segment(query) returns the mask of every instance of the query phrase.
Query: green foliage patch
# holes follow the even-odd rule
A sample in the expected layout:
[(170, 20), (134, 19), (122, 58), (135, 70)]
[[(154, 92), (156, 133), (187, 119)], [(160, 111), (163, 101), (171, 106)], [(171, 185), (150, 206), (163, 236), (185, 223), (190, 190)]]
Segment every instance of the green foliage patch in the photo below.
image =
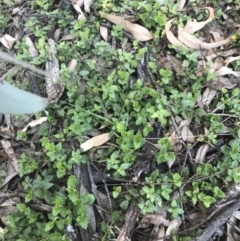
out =
[[(23, 154), (19, 160), (20, 175), (25, 196), (21, 204), (17, 205), (17, 211), (9, 216), (4, 236), (5, 240), (30, 241), (40, 240), (44, 241), (69, 240), (65, 233), (66, 226), (73, 223), (85, 229), (89, 222), (87, 215), (87, 205), (95, 202), (93, 194), (79, 195), (77, 188), (78, 181), (72, 173), (74, 165), (86, 164), (90, 159), (105, 166), (107, 170), (111, 170), (115, 179), (131, 175), (131, 169), (137, 159), (142, 147), (146, 144), (148, 135), (153, 130), (151, 122), (158, 122), (166, 133), (156, 143), (157, 150), (154, 154), (157, 164), (166, 164), (175, 161), (177, 157), (169, 140), (168, 126), (172, 125), (171, 116), (180, 116), (184, 119), (200, 125), (204, 123), (207, 132), (195, 133), (198, 140), (194, 143), (187, 143), (185, 147), (190, 153), (198, 144), (207, 143), (211, 146), (217, 145), (219, 133), (229, 128), (232, 141), (231, 146), (226, 143), (220, 148), (222, 154), (211, 162), (200, 162), (195, 165), (195, 171), (190, 165), (180, 164), (178, 170), (170, 170), (163, 173), (156, 169), (144, 178), (143, 183), (135, 183), (129, 189), (119, 184), (110, 189), (111, 195), (118, 201), (120, 209), (111, 213), (110, 223), (101, 222), (99, 230), (100, 240), (104, 241), (115, 237), (114, 223), (124, 219), (124, 213), (132, 199), (137, 199), (142, 214), (153, 213), (158, 210), (157, 206), (165, 209), (169, 218), (180, 220), (185, 211), (183, 207), (192, 204), (204, 212), (219, 199), (225, 197), (226, 183), (240, 183), (239, 166), (240, 148), (239, 115), (240, 111), (239, 102), (240, 94), (238, 89), (231, 90), (221, 89), (215, 102), (218, 113), (199, 108), (196, 104), (202, 93), (203, 85), (214, 77), (207, 65), (204, 76), (197, 76), (199, 51), (188, 51), (181, 48), (177, 52), (169, 45), (168, 53), (174, 55), (182, 64), (182, 71), (177, 72), (163, 65), (158, 66), (159, 59), (167, 53), (159, 47), (159, 43), (165, 36), (165, 25), (168, 18), (177, 17), (180, 24), (186, 21), (186, 16), (179, 18), (175, 1), (168, 0), (164, 6), (159, 6), (156, 0), (142, 1), (132, 1), (124, 0), (121, 5), (116, 1), (103, 0), (95, 1), (93, 11), (86, 20), (77, 21), (72, 8), (68, 6), (61, 10), (53, 7), (54, 1), (32, 1), (31, 6), (37, 14), (46, 15), (49, 21), (42, 21), (37, 17), (28, 17), (22, 24), (35, 40), (39, 55), (35, 58), (30, 58), (24, 38), (17, 42), (14, 48), (18, 57), (37, 66), (44, 66), (48, 56), (48, 50), (45, 46), (53, 25), (62, 30), (67, 29), (76, 39), (69, 41), (61, 41), (57, 43), (57, 56), (60, 62), (61, 76), (67, 89), (59, 102), (49, 107), (48, 126), (42, 125), (37, 135), (42, 144), (36, 148), (44, 154), (40, 157)], [(153, 41), (148, 42), (142, 47), (137, 40), (129, 40), (128, 48), (123, 48), (125, 36), (121, 25), (112, 26), (109, 32), (116, 42), (116, 48), (101, 39), (99, 35), (99, 27), (105, 21), (97, 15), (97, 11), (103, 9), (107, 12), (122, 14), (129, 10), (136, 13), (137, 22), (150, 30), (154, 37)], [(86, 153), (77, 148), (74, 152), (69, 146), (70, 140), (83, 143), (88, 132), (101, 128), (101, 132), (111, 132), (113, 145), (106, 149), (94, 148)], [(150, 53), (149, 68), (156, 78), (157, 90), (150, 83), (142, 81), (136, 71), (146, 51)], [(34, 200), (40, 200), (48, 207), (46, 211), (38, 211), (30, 207)], [(79, 60), (76, 69), (70, 71), (67, 66), (72, 59)], [(8, 23), (9, 19), (1, 12), (0, 25), (3, 29)], [(222, 118), (221, 114), (234, 115), (234, 121), (229, 121)], [(28, 140), (26, 133), (18, 132), (18, 136), (23, 142)], [(122, 199), (121, 192), (127, 193)]]

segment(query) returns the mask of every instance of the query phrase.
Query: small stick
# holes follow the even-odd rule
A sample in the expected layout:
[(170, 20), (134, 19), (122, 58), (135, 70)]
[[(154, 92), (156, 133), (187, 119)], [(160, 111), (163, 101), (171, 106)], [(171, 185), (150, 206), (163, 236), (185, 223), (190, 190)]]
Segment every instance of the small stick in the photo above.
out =
[(2, 59), (13, 64), (22, 66), (22, 67), (30, 70), (35, 73), (39, 75), (44, 76), (50, 78), (49, 73), (47, 73), (47, 72), (40, 69), (26, 62), (19, 60), (15, 57), (14, 57), (7, 53), (0, 50), (0, 59)]

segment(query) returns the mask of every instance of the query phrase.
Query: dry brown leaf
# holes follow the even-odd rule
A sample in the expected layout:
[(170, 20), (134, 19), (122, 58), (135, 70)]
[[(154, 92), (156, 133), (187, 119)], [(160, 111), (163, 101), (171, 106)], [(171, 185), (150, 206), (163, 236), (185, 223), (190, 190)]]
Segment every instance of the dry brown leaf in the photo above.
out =
[(126, 20), (122, 17), (113, 15), (111, 14), (107, 14), (101, 11), (99, 11), (100, 15), (110, 21), (115, 24), (122, 24), (122, 28), (127, 32), (131, 33), (136, 40), (143, 41), (147, 41), (153, 39), (153, 37), (149, 31), (145, 28), (137, 24), (134, 24)]
[(16, 15), (20, 10), (20, 7), (16, 7), (12, 9), (12, 15)]
[(165, 229), (164, 225), (160, 225), (159, 232), (158, 230), (157, 237), (158, 237), (157, 241), (164, 241), (165, 233)]
[(220, 33), (216, 31), (209, 31), (209, 32), (213, 37), (214, 41), (216, 42), (220, 41), (224, 39), (225, 38), (221, 37)]
[(180, 123), (178, 128), (180, 129), (184, 127), (185, 126), (189, 127), (188, 126), (190, 125), (190, 121), (186, 120), (182, 120)]
[(189, 126), (185, 126), (182, 128), (181, 135), (183, 140), (191, 143), (194, 143), (195, 139), (193, 135), (193, 134), (189, 128)]
[(217, 57), (218, 55), (218, 54), (214, 52), (215, 53), (211, 53), (206, 56), (206, 58), (209, 62), (210, 61)]
[(208, 151), (210, 146), (208, 145), (210, 144), (204, 144), (200, 146), (198, 150), (195, 158), (195, 162), (199, 163), (204, 161), (205, 159), (205, 157)]
[[(178, 142), (179, 143), (176, 143), (173, 147), (174, 152), (178, 153), (179, 152), (181, 151), (183, 147), (182, 143)], [(168, 167), (169, 165), (170, 161), (169, 163), (168, 161)], [(173, 164), (175, 162), (174, 160)]]
[[(201, 41), (189, 33), (193, 33), (203, 28), (207, 23), (211, 22), (214, 18), (214, 9), (210, 7), (206, 7), (201, 9), (208, 9), (209, 11), (209, 17), (206, 21), (198, 22), (195, 20), (189, 19), (184, 29), (179, 26), (178, 27), (178, 39), (174, 36), (170, 29), (172, 24), (173, 19), (169, 20), (165, 26), (165, 29), (168, 40), (175, 46), (179, 47), (182, 46), (186, 49), (185, 45), (186, 46), (192, 49), (201, 49), (199, 48), (205, 49), (209, 49), (218, 47), (223, 45), (224, 44), (229, 43), (230, 39), (228, 39), (214, 43), (206, 43)], [(185, 1), (180, 1), (179, 3), (178, 1), (179, 8), (181, 10), (185, 3)]]
[(205, 217), (205, 214), (201, 212), (197, 212), (190, 214), (188, 217), (190, 221), (193, 225), (197, 224), (203, 221)]
[(41, 124), (46, 121), (47, 121), (47, 117), (42, 117), (39, 119), (31, 121), (28, 125), (23, 128), (22, 132), (26, 132), (28, 128), (29, 127), (33, 127)]
[(61, 33), (61, 29), (59, 28), (55, 30), (54, 35), (54, 41), (56, 41), (56, 43), (59, 39)]
[(217, 90), (221, 90), (222, 88), (231, 89), (235, 88), (238, 85), (236, 84), (231, 83), (229, 79), (228, 78), (224, 78), (220, 76), (218, 77), (217, 77), (210, 81), (206, 82), (206, 86), (207, 86), (212, 89)]
[(26, 36), (25, 38), (26, 42), (27, 47), (28, 46), (29, 50), (29, 54), (31, 57), (35, 57), (38, 56), (38, 52), (37, 49), (36, 49), (34, 44), (30, 38), (31, 37)]
[(175, 116), (175, 120), (177, 124), (180, 124), (181, 120), (182, 122), (183, 120), (180, 116), (176, 115), (178, 116)]
[(151, 224), (158, 225), (163, 224), (165, 226), (169, 226), (170, 222), (170, 221), (165, 219), (162, 215), (158, 214), (147, 214), (145, 215), (144, 215), (140, 223), (141, 228), (142, 227), (147, 225), (147, 226)]
[(179, 220), (172, 220), (169, 225), (166, 231), (166, 236), (172, 235), (171, 234), (174, 230), (178, 230), (179, 226), (181, 225), (181, 221)]
[(173, 132), (169, 138), (170, 143), (173, 145), (174, 145), (179, 142), (179, 139), (175, 131), (173, 131)]
[(224, 40), (217, 42), (211, 43), (207, 43), (200, 40), (194, 36), (189, 33), (185, 31), (184, 30), (184, 29), (179, 26), (178, 27), (178, 39), (184, 44), (188, 47), (192, 49), (210, 49), (219, 47), (229, 43), (231, 40), (232, 39), (228, 38)]
[[(101, 207), (106, 210), (109, 210), (111, 208), (114, 210), (118, 209), (119, 206), (116, 200), (116, 199), (113, 198), (108, 196), (108, 195), (99, 191), (97, 191), (98, 195), (99, 198), (101, 203)], [(105, 215), (109, 216), (110, 219), (110, 214), (106, 212)], [(110, 204), (109, 199), (109, 197), (111, 202)]]
[(20, 29), (17, 29), (14, 35), (14, 38), (17, 40), (15, 41), (20, 41), (22, 39), (22, 35), (23, 35), (22, 29), (18, 28)]
[(175, 161), (168, 161), (167, 163), (169, 170), (171, 168)]
[(213, 74), (214, 72), (214, 71), (222, 67), (223, 66), (223, 62), (222, 58), (218, 57), (219, 58), (215, 58), (210, 71), (212, 71)]
[(99, 135), (92, 138), (81, 144), (80, 146), (83, 151), (86, 151), (94, 147), (100, 146), (106, 142), (111, 138), (109, 135), (109, 133), (105, 133), (100, 135)]
[(166, 58), (167, 58), (169, 64), (174, 71), (178, 73), (183, 70), (182, 65), (182, 64), (178, 59), (173, 56), (167, 54)]
[(195, 138), (191, 130), (189, 128), (188, 131), (188, 136), (187, 140), (188, 142), (193, 143), (195, 142)]
[(205, 25), (213, 20), (215, 16), (214, 15), (214, 9), (210, 7), (206, 7), (204, 8), (199, 8), (202, 9), (208, 9), (209, 11), (209, 18), (205, 21), (197, 22), (197, 21), (195, 18), (194, 20), (190, 19), (188, 21), (184, 28), (184, 31), (188, 33), (194, 33), (198, 31), (204, 27)]
[(185, 4), (186, 0), (178, 0), (177, 4), (178, 6), (178, 11), (182, 11)]
[(10, 139), (15, 137), (15, 136), (12, 131), (8, 128), (6, 128), (0, 127), (0, 136), (6, 139)]
[(198, 106), (202, 109), (204, 109), (204, 106), (202, 102), (202, 96), (200, 96), (202, 95), (198, 96), (197, 101)]
[(59, 42), (63, 41), (67, 41), (76, 39), (76, 37), (74, 35), (70, 34), (63, 36), (59, 41)]
[(202, 100), (200, 101), (204, 104), (202, 105), (209, 105), (210, 103), (217, 93), (218, 92), (214, 89), (206, 88), (206, 89), (203, 94), (202, 96)]
[(5, 152), (0, 150), (0, 157), (6, 160), (10, 159), (9, 158), (7, 154)]
[[(194, 19), (189, 19), (185, 27), (183, 28), (182, 29), (179, 25), (178, 28), (178, 38), (176, 38), (173, 34), (170, 29), (171, 28), (173, 19), (170, 20), (166, 23), (165, 28), (166, 35), (170, 43), (177, 47), (178, 47), (182, 46), (183, 48), (198, 49), (211, 49), (216, 48), (229, 43), (232, 39), (228, 38), (221, 41), (211, 43), (207, 43), (202, 41), (191, 34), (203, 28), (206, 24), (210, 22), (215, 18), (214, 13), (214, 9), (210, 7), (199, 8), (201, 9), (207, 9), (209, 12), (209, 16), (207, 20), (206, 21), (198, 22)], [(186, 1), (184, 0), (179, 0), (178, 3), (178, 11), (182, 11)]]
[(72, 59), (68, 65), (68, 69), (70, 70), (74, 70), (75, 69), (77, 64), (77, 60), (76, 59)]
[(239, 50), (236, 48), (232, 48), (234, 49), (230, 49), (225, 51), (218, 52), (216, 53), (220, 56), (224, 56), (225, 57), (234, 55), (239, 53)]
[(187, 141), (188, 137), (188, 130), (189, 130), (188, 126), (184, 126), (182, 129), (181, 134), (183, 141)]
[(104, 40), (107, 42), (108, 38), (108, 28), (103, 26), (100, 26), (100, 33)]
[(215, 70), (215, 75), (218, 76), (226, 75), (231, 74), (235, 76), (236, 77), (240, 77), (240, 72), (236, 71), (234, 71), (231, 69), (225, 66), (224, 66), (220, 68), (216, 71)]
[[(234, 48), (235, 49), (226, 50), (228, 51), (223, 51), (215, 52), (205, 58), (207, 58), (207, 60), (211, 60), (217, 57), (217, 56), (221, 57), (225, 57), (232, 56), (239, 53), (238, 49)], [(227, 66), (226, 63), (225, 65)]]
[(86, 12), (90, 12), (90, 7), (93, 1), (94, 0), (72, 0), (72, 3), (75, 4), (76, 4), (80, 7), (82, 7), (84, 4), (84, 9)]
[(188, 47), (186, 46), (177, 39), (174, 35), (170, 29), (171, 29), (173, 20), (175, 20), (175, 18), (170, 20), (166, 23), (165, 28), (165, 30), (168, 41), (173, 45), (177, 47), (178, 47), (182, 46), (183, 48), (188, 49)]
[(16, 41), (16, 39), (7, 34), (4, 35), (4, 36), (0, 38), (0, 41), (4, 46), (5, 47), (8, 49), (11, 49), (13, 45)]
[[(17, 210), (16, 204), (19, 204), (15, 202), (16, 203), (12, 202), (11, 207), (10, 205), (2, 207), (1, 206), (0, 213), (1, 220), (6, 226), (7, 224), (7, 220), (11, 214), (12, 213), (17, 212), (18, 208)], [(10, 202), (8, 199), (7, 202), (8, 200), (10, 204)]]
[(86, 18), (85, 17), (82, 11), (78, 2), (79, 1), (74, 1), (76, 0), (72, 1), (72, 5), (75, 10), (77, 11), (78, 15), (78, 20), (82, 19)]
[(228, 57), (226, 60), (225, 58), (224, 64), (225, 62), (225, 66), (227, 66), (232, 62), (237, 60), (240, 59), (240, 56), (235, 56), (237, 57)]

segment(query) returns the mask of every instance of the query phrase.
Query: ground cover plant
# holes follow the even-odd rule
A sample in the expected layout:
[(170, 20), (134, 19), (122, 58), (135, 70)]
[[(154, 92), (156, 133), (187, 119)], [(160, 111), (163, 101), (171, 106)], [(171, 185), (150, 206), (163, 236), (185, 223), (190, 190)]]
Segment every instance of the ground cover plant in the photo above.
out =
[[(1, 170), (0, 174), (1, 186), (1, 209), (0, 235), (3, 240), (50, 240), (180, 240), (239, 240), (239, 192), (240, 172), (239, 159), (240, 155), (239, 106), (239, 26), (238, 21), (239, 1), (178, 1), (174, 0), (122, 1), (97, 0), (93, 1), (39, 1), (7, 2), (0, 0), (1, 49), (0, 54), (1, 63), (0, 106)], [(37, 100), (45, 101), (35, 109), (37, 113), (29, 114), (18, 97), (26, 93), (18, 89), (34, 93)], [(35, 102), (29, 97), (21, 100), (34, 112)], [(19, 88), (5, 88), (9, 83)], [(49, 103), (45, 109), (46, 101), (48, 97)]]

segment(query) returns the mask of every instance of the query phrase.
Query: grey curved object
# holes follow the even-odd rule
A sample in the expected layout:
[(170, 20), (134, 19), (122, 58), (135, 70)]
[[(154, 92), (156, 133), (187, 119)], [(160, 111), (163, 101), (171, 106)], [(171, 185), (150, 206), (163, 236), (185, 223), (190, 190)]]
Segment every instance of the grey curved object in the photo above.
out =
[(34, 94), (31, 93), (24, 90), (22, 90), (13, 85), (9, 84), (8, 82), (4, 80), (3, 82), (0, 82), (0, 113), (7, 114), (29, 114), (38, 112), (42, 110), (46, 107), (48, 103), (48, 99), (47, 98), (43, 98)]

